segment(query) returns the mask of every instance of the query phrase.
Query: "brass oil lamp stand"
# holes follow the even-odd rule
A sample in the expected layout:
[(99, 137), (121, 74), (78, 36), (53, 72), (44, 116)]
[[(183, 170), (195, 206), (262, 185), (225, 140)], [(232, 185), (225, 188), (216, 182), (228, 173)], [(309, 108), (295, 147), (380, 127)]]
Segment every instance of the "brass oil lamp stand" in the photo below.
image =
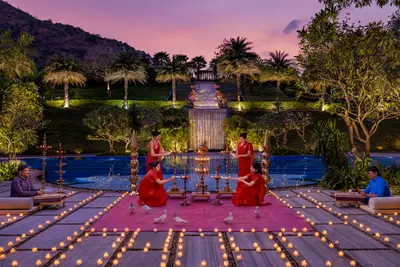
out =
[(190, 205), (190, 201), (187, 200), (187, 179), (189, 178), (186, 173), (186, 166), (184, 166), (184, 173), (182, 177), (184, 185), (182, 193), (182, 201), (179, 203), (183, 206), (187, 206)]
[(137, 185), (139, 178), (138, 174), (139, 170), (139, 166), (138, 155), (137, 151), (138, 145), (137, 139), (135, 130), (133, 131), (131, 139), (131, 154), (130, 169), (131, 167), (130, 173), (131, 191), (130, 195), (138, 195)]
[(222, 205), (223, 203), (224, 202), (220, 201), (219, 182), (219, 181), (221, 178), (220, 174), (219, 176), (219, 171), (221, 167), (222, 166), (217, 166), (216, 169), (216, 175), (213, 177), (216, 183), (216, 196), (213, 202), (213, 205), (218, 206)]
[[(183, 194), (182, 189), (181, 191), (177, 185), (176, 179), (173, 182), (173, 186), (168, 190), (167, 195), (179, 195)], [(173, 154), (174, 158), (173, 165), (174, 163), (174, 175), (176, 178), (177, 171), (177, 142), (175, 142)]]
[(270, 143), (269, 135), (268, 130), (266, 130), (264, 140), (263, 147), (263, 151), (262, 158), (263, 156), (262, 164), (263, 168), (262, 173), (263, 173), (263, 177), (266, 187), (266, 194), (269, 194), (269, 181), (270, 183), (269, 168), (270, 162), (269, 158), (270, 156), (269, 151), (271, 146)]
[(59, 182), (60, 186), (58, 193), (64, 193), (64, 191), (62, 187), (63, 183), (63, 177), (62, 179), (63, 173), (66, 171), (63, 171), (63, 166), (66, 165), (63, 161), (64, 155), (63, 157), (64, 151), (62, 149), (62, 145), (63, 144), (59, 143), (59, 149), (57, 150), (59, 163), (58, 165), (59, 167), (59, 171), (56, 173), (58, 173), (60, 177), (59, 180), (56, 181)]
[[(225, 154), (225, 158), (226, 176), (227, 178), (229, 175), (229, 157), (230, 153), (229, 146), (228, 143), (225, 148), (226, 149), (220, 152), (224, 154)], [(235, 192), (234, 190), (230, 188), (229, 181), (230, 180), (226, 179), (224, 188), (223, 189), (220, 193), (221, 194), (231, 195), (235, 194)]]
[(195, 168), (195, 172), (200, 176), (200, 183), (196, 185), (196, 192), (192, 192), (191, 196), (191, 200), (193, 200), (197, 198), (203, 199), (207, 199), (209, 202), (211, 199), (211, 193), (207, 191), (206, 191), (208, 186), (204, 184), (204, 177), (209, 173), (209, 169), (206, 166), (210, 159), (206, 157), (206, 153), (208, 150), (208, 148), (206, 144), (206, 140), (200, 147), (199, 151), (200, 157), (196, 157), (195, 159), (198, 164), (199, 164), (199, 168)]
[(52, 148), (52, 146), (48, 146), (47, 144), (47, 140), (46, 135), (45, 133), (43, 137), (43, 142), (39, 147), (42, 151), (43, 155), (42, 160), (42, 175), (41, 188), (42, 192), (44, 192), (46, 181), (46, 177), (45, 179), (46, 173), (46, 162), (47, 150)]

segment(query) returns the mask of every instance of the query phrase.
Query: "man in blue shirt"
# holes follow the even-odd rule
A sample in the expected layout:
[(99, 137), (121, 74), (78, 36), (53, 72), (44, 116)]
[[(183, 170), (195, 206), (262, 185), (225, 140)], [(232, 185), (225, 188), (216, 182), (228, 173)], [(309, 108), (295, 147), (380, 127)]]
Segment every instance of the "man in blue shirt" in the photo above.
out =
[(30, 171), (28, 166), (26, 165), (21, 165), (19, 166), (18, 167), (18, 176), (12, 181), (11, 188), (11, 192), (10, 197), (31, 197), (42, 194), (42, 192), (35, 189), (32, 182), (29, 177), (30, 175)]
[(368, 198), (367, 199), (367, 200), (372, 197), (390, 197), (390, 191), (388, 183), (381, 177), (379, 173), (379, 169), (375, 166), (371, 166), (368, 170), (368, 175), (371, 179), (367, 187), (364, 191), (360, 190), (359, 191), (360, 194)]

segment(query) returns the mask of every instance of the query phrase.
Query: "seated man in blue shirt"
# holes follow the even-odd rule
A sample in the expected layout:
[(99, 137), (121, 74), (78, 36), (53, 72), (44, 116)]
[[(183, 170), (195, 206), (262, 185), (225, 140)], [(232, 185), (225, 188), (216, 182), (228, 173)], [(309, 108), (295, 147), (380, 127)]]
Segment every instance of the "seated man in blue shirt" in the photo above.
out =
[(364, 191), (360, 190), (359, 189), (359, 193), (367, 198), (367, 202), (370, 197), (390, 197), (390, 191), (388, 183), (381, 177), (379, 173), (379, 169), (375, 166), (371, 166), (368, 170), (368, 175), (371, 179), (367, 187)]
[(11, 193), (10, 197), (31, 197), (42, 194), (42, 192), (35, 189), (32, 182), (29, 178), (30, 171), (28, 166), (26, 165), (21, 165), (19, 166), (18, 167), (18, 174), (16, 178), (12, 181), (11, 188)]

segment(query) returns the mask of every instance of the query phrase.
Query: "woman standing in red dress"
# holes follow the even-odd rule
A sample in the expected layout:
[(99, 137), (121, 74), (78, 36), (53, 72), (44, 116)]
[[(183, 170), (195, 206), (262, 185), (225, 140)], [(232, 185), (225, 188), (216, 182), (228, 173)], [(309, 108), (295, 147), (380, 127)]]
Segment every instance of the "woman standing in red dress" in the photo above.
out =
[(140, 206), (144, 204), (151, 207), (160, 207), (166, 205), (167, 199), (166, 192), (163, 185), (177, 178), (174, 176), (168, 179), (164, 180), (160, 179), (159, 176), (161, 166), (158, 161), (154, 161), (149, 164), (150, 171), (146, 174), (140, 183), (139, 190), (139, 198), (138, 202)]
[[(236, 154), (232, 154), (238, 161), (238, 177), (243, 177), (250, 173), (250, 168), (254, 160), (254, 153), (252, 144), (246, 140), (247, 136), (247, 133), (241, 133), (240, 135), (239, 142), (237, 146), (237, 152)], [(239, 187), (243, 185), (243, 183), (239, 183), (238, 182), (236, 191), (237, 189), (238, 191)]]
[(244, 205), (245, 206), (260, 206), (264, 200), (264, 197), (266, 193), (266, 187), (262, 176), (262, 172), (260, 163), (254, 162), (251, 166), (250, 170), (250, 174), (242, 177), (234, 178), (228, 178), (232, 180), (237, 180), (238, 184), (243, 184), (237, 190), (232, 199), (232, 203), (236, 206)]
[[(146, 173), (148, 173), (151, 169), (149, 165), (152, 162), (157, 161), (161, 163), (161, 157), (166, 156), (170, 154), (170, 152), (165, 152), (160, 143), (161, 135), (160, 131), (156, 131), (152, 133), (153, 138), (148, 145), (148, 153), (146, 157)], [(161, 181), (163, 177), (161, 164), (160, 169), (158, 174)]]

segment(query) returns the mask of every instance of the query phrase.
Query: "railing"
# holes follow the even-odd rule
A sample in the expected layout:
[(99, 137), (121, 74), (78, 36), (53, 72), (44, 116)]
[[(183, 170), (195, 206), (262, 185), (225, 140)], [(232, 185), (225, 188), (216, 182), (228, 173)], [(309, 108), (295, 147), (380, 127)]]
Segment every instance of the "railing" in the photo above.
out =
[(214, 71), (210, 70), (206, 70), (202, 71), (199, 71), (197, 74), (196, 80), (201, 81), (213, 81), (217, 80), (217, 78)]

